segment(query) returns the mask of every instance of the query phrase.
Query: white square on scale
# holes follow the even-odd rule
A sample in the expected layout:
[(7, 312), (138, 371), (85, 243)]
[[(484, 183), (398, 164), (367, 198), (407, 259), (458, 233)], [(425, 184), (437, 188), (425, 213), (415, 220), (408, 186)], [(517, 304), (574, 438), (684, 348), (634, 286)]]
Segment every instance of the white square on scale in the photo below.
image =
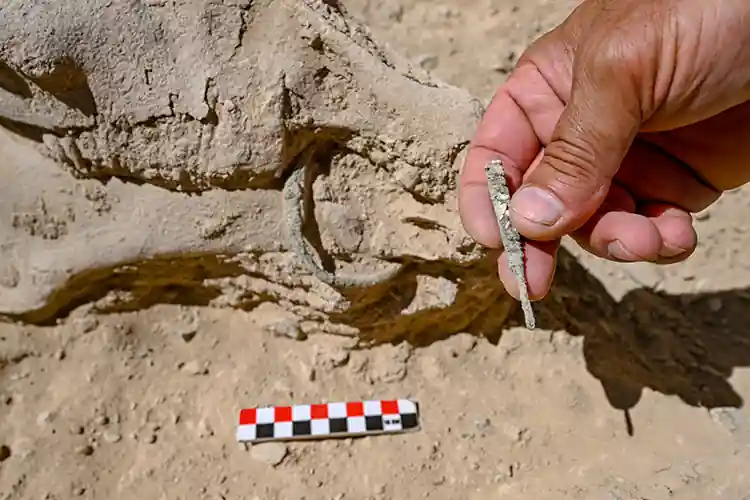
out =
[(328, 418), (343, 418), (347, 417), (346, 403), (342, 402), (338, 402), (334, 403), (328, 403)]
[(382, 414), (381, 401), (376, 401), (369, 400), (363, 402), (364, 410), (364, 416), (377, 416)]
[(386, 431), (398, 431), (402, 430), (402, 425), (400, 416), (394, 415), (389, 415), (383, 418), (383, 429)]
[(326, 435), (330, 434), (330, 425), (328, 419), (313, 419), (311, 422), (311, 434), (316, 436), (321, 435)]
[(296, 405), (292, 407), (292, 421), (306, 421), (311, 419), (311, 409), (310, 405)]
[(275, 416), (275, 409), (272, 407), (264, 407), (256, 409), (256, 421), (258, 424), (273, 423)]
[(256, 425), (242, 425), (238, 427), (236, 436), (238, 441), (252, 441), (256, 439)]
[(348, 432), (353, 433), (362, 433), (366, 432), (365, 417), (349, 417), (347, 420)]
[(280, 422), (274, 424), (274, 438), (287, 438), (292, 437), (293, 433), (293, 426), (292, 422)]
[(399, 413), (403, 414), (412, 413), (417, 413), (417, 408), (415, 403), (410, 400), (402, 399), (397, 401)]

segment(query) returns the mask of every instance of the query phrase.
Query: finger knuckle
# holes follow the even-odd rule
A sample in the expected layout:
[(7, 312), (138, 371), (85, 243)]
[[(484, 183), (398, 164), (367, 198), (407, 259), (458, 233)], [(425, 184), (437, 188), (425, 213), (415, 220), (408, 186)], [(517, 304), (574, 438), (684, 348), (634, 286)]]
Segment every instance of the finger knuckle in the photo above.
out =
[(596, 36), (589, 38), (588, 43), (582, 47), (577, 59), (578, 69), (588, 73), (595, 81), (609, 85), (620, 85), (627, 84), (652, 65), (655, 53), (653, 49), (656, 45), (658, 36), (649, 25), (643, 26), (630, 24), (626, 26), (619, 26), (609, 31), (600, 33)]
[(546, 163), (557, 173), (555, 177), (560, 185), (569, 188), (590, 190), (592, 186), (597, 185), (602, 182), (600, 169), (596, 169), (596, 157), (594, 148), (584, 136), (567, 138), (556, 141), (554, 147), (548, 148), (545, 152)]
[(586, 55), (588, 60), (586, 64), (597, 70), (618, 70), (630, 61), (637, 59), (637, 54), (633, 49), (633, 45), (632, 40), (624, 40), (618, 36), (612, 36), (602, 40), (598, 43), (593, 45)]

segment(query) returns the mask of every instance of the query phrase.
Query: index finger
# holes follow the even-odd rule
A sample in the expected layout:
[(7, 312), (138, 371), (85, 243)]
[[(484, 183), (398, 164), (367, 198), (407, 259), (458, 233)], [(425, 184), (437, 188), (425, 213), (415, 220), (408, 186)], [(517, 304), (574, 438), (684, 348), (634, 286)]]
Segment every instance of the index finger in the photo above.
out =
[(529, 119), (524, 111), (512, 96), (510, 90), (516, 77), (512, 75), (506, 83), (497, 91), (480, 122), (474, 137), (469, 147), (459, 181), (459, 210), (463, 224), (467, 232), (479, 243), (487, 247), (496, 248), (500, 246), (500, 236), (492, 206), (484, 167), (488, 161), (500, 159), (506, 172), (510, 191), (514, 192), (522, 183), (523, 172), (527, 169), (539, 152), (541, 144)]

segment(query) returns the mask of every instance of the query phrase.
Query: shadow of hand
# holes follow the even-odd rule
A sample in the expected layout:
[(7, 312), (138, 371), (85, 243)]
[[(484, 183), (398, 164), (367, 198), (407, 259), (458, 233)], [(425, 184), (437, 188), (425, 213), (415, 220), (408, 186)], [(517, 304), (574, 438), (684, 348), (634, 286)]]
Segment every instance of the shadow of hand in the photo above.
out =
[(640, 288), (629, 293), (619, 302), (615, 302), (599, 281), (580, 265), (568, 252), (561, 250), (558, 274), (549, 297), (536, 305), (542, 327), (548, 329), (563, 329), (573, 335), (584, 337), (584, 354), (589, 372), (601, 382), (612, 407), (626, 411), (637, 405), (644, 387), (668, 395), (675, 395), (689, 405), (708, 408), (742, 406), (743, 400), (728, 381), (735, 367), (750, 366), (750, 333), (746, 325), (750, 324), (750, 290), (735, 290), (711, 293), (673, 295)]

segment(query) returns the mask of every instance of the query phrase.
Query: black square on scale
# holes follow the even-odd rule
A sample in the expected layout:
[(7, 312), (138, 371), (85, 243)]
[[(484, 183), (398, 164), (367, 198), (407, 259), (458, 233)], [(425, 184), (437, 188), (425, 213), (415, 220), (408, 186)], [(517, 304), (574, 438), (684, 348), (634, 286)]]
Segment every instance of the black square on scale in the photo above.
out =
[(306, 436), (311, 434), (311, 424), (309, 420), (305, 421), (296, 421), (292, 423), (292, 429), (293, 436)]
[(274, 437), (274, 423), (267, 423), (265, 424), (258, 424), (256, 427), (256, 439), (265, 439)]
[(330, 432), (333, 433), (344, 433), (348, 432), (347, 418), (332, 418), (329, 420)]

